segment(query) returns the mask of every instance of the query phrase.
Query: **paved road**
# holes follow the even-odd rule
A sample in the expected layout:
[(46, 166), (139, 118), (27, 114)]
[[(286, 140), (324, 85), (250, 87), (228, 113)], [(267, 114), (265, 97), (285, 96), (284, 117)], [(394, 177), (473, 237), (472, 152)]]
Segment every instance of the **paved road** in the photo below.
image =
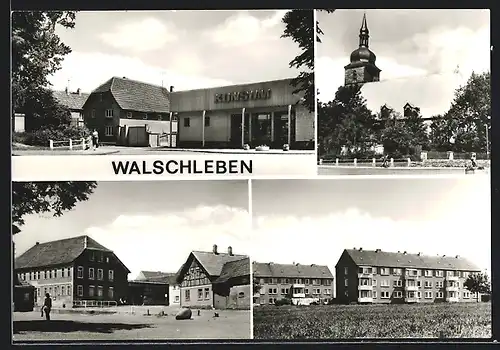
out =
[(146, 340), (185, 339), (250, 339), (250, 311), (241, 311), (225, 310), (217, 311), (220, 317), (215, 318), (213, 310), (201, 310), (200, 317), (194, 310), (192, 320), (175, 321), (174, 313), (167, 312), (167, 316), (160, 317), (155, 315), (147, 316), (140, 314), (133, 315), (127, 314), (95, 315), (73, 314), (53, 314), (51, 322), (43, 320), (38, 312), (14, 313), (13, 319), (14, 335), (14, 341), (45, 340)]
[(260, 151), (250, 150), (248, 151), (236, 149), (208, 149), (204, 150), (190, 149), (179, 149), (161, 148), (139, 147), (108, 146), (102, 146), (95, 150), (66, 150), (28, 149), (18, 149), (11, 151), (14, 156), (30, 155), (28, 156), (39, 155), (110, 155), (114, 154), (125, 155), (140, 155), (191, 154), (243, 154), (266, 155), (295, 155), (314, 156), (314, 151), (307, 151), (293, 150), (285, 152), (280, 150)]
[[(461, 168), (437, 168), (415, 167), (395, 167), (391, 168), (375, 167), (363, 167), (347, 166), (323, 165), (318, 167), (318, 175), (465, 175), (465, 169)], [(488, 174), (490, 171), (476, 171), (476, 174)]]

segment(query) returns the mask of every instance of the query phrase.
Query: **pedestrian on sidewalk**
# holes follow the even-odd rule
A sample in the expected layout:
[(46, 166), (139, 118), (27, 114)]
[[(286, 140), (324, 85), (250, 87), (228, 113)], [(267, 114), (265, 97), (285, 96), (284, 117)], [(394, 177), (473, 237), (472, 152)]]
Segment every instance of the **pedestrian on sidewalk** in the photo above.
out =
[(42, 308), (42, 316), (43, 318), (43, 313), (45, 313), (45, 316), (46, 320), (50, 320), (50, 314), (52, 306), (52, 300), (50, 297), (49, 293), (46, 293), (45, 296), (44, 304)]
[(96, 129), (93, 129), (92, 135), (92, 144), (94, 152), (99, 145), (99, 135)]

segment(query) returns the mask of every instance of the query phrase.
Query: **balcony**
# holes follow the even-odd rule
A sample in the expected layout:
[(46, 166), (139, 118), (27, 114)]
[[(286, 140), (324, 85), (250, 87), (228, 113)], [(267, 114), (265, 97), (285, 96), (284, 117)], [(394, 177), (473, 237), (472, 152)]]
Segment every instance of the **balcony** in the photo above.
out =
[(369, 291), (373, 290), (373, 286), (371, 285), (358, 285), (358, 290), (362, 290)]
[(418, 303), (419, 301), (419, 299), (415, 297), (406, 297), (405, 300), (406, 303)]
[(305, 298), (305, 293), (293, 293), (292, 296), (294, 298)]
[(409, 285), (405, 286), (405, 289), (408, 291), (418, 291), (419, 289), (420, 288), (416, 285)]
[(459, 287), (457, 286), (446, 286), (445, 290), (447, 291), (445, 292), (457, 292), (459, 291)]
[(446, 280), (451, 281), (459, 281), (459, 277), (457, 276), (446, 276)]
[(305, 288), (305, 284), (298, 284), (294, 283), (293, 285), (292, 283), (292, 288)]
[(371, 297), (359, 297), (358, 300), (359, 303), (373, 303), (373, 298)]
[(459, 302), (459, 298), (457, 297), (446, 297), (446, 302)]
[(358, 278), (373, 278), (373, 273), (359, 273), (357, 274)]

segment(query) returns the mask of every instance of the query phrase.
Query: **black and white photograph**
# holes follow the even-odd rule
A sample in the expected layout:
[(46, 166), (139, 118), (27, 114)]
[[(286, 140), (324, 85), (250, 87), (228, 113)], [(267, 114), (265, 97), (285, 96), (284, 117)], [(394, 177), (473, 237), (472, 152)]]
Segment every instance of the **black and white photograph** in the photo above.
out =
[(490, 165), (491, 130), (490, 35), (490, 11), (479, 9), (338, 9), (333, 11), (317, 10), (318, 36), (315, 69), (318, 94), (318, 175), (417, 175), (480, 174), (489, 173)]
[(12, 146), (14, 155), (128, 155), (214, 153), (225, 154), (273, 154), (315, 157), (315, 134), (313, 10), (189, 11), (157, 11), (13, 12), (12, 17), (12, 63), (13, 137)]
[(248, 253), (250, 226), (248, 181), (220, 181), (20, 182), (13, 182), (13, 338), (14, 342), (45, 341), (151, 340), (208, 339), (251, 339), (251, 308), (250, 259)]
[(491, 270), (491, 220), (490, 185), (485, 177), (460, 177), (451, 178), (381, 178), (252, 180), (252, 246), (251, 250), (253, 286), (253, 334), (255, 339), (282, 340), (402, 339), (447, 339), (488, 338), (492, 337)]

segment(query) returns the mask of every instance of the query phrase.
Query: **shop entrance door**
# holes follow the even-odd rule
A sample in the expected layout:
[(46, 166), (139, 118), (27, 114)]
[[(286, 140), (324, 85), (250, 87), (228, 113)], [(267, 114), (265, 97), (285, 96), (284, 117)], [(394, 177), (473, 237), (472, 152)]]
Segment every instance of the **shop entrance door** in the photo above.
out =
[[(241, 140), (241, 127), (242, 129), (241, 120), (241, 113), (237, 114), (231, 114), (230, 130), (231, 128), (230, 135), (230, 147), (235, 148), (241, 148), (242, 143)], [(249, 121), (249, 115), (247, 112), (244, 116), (244, 135), (245, 143), (248, 143), (249, 139), (249, 127), (248, 129)]]
[(260, 113), (252, 115), (252, 145), (257, 146), (264, 145), (271, 146), (271, 113)]
[(288, 112), (280, 112), (274, 114), (274, 141), (273, 148), (279, 148), (283, 147), (283, 145), (288, 143), (288, 127), (289, 129), (288, 120)]

